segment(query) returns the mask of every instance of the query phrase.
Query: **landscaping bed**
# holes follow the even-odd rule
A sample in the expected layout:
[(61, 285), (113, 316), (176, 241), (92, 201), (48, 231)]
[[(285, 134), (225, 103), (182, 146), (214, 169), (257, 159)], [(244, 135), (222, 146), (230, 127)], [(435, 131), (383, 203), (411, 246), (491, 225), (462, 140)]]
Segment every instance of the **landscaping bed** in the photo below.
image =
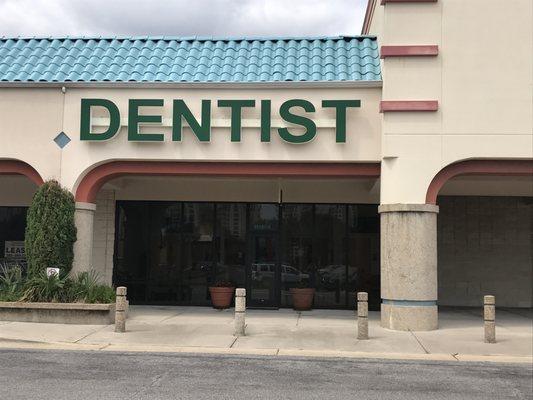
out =
[(0, 320), (7, 321), (59, 323), (64, 324), (113, 324), (115, 319), (115, 289), (103, 283), (97, 273), (88, 266), (86, 271), (75, 274), (71, 273), (73, 258), (73, 245), (76, 240), (76, 229), (74, 220), (75, 204), (73, 195), (53, 179), (40, 186), (33, 198), (27, 216), (24, 257), (18, 264), (17, 260), (0, 263)]
[(73, 324), (106, 325), (115, 323), (115, 304), (58, 303), (24, 302), (0, 302), (0, 320), (5, 321), (31, 322), (48, 323)]

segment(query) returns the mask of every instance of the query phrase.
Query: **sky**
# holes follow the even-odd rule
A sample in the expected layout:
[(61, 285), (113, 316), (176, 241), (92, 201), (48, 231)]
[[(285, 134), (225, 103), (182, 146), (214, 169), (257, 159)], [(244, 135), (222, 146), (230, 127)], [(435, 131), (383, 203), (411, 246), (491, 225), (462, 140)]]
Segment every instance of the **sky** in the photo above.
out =
[(0, 36), (142, 36), (150, 35), (181, 36), (233, 36), (303, 36), (356, 35), (360, 33), (367, 0), (0, 0)]

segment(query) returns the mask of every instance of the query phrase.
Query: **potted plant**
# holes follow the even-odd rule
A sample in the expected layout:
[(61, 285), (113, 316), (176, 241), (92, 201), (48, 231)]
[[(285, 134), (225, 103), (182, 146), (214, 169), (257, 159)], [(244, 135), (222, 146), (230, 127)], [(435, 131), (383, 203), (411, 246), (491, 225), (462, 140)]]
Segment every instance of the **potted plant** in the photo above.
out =
[(312, 309), (314, 295), (315, 293), (315, 289), (310, 287), (306, 281), (301, 280), (296, 287), (290, 288), (290, 292), (292, 296), (293, 308), (298, 311), (303, 311)]
[(209, 289), (213, 306), (216, 309), (225, 309), (230, 308), (233, 297), (235, 290), (235, 285), (228, 281), (219, 281), (213, 286), (209, 287)]

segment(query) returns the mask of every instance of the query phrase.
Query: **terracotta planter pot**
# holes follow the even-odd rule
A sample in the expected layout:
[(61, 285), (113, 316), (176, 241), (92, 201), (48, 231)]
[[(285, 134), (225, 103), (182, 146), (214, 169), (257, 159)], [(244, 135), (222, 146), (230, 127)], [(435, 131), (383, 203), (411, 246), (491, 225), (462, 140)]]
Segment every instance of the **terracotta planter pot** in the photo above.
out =
[(312, 310), (313, 301), (315, 290), (314, 288), (291, 288), (290, 292), (292, 296), (293, 304), (294, 309), (299, 311)]
[(235, 291), (234, 287), (209, 287), (212, 303), (214, 308), (219, 309), (226, 309), (230, 307), (233, 297)]

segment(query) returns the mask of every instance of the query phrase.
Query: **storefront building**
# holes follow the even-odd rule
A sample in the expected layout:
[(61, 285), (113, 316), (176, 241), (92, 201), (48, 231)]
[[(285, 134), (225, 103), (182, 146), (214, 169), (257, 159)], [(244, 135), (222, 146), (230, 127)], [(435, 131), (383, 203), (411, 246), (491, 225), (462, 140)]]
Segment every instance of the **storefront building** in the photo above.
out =
[(316, 287), (315, 308), (353, 308), (355, 291), (369, 291), (371, 308), (381, 311), (382, 326), (392, 329), (430, 330), (438, 327), (438, 306), (480, 306), (483, 294), (494, 294), (502, 307), (531, 307), (533, 211), (532, 6), (530, 0), (516, 0), (511, 7), (505, 0), (369, 1), (362, 37), (221, 39), (183, 38), (2, 38), (0, 46), (0, 260), (23, 260), (25, 212), (36, 189), (46, 179), (56, 179), (74, 194), (76, 201), (75, 271), (95, 269), (105, 283), (127, 286), (132, 304), (210, 305), (208, 286), (226, 280), (247, 288), (248, 305), (263, 308), (291, 307), (289, 289), (299, 284)]

